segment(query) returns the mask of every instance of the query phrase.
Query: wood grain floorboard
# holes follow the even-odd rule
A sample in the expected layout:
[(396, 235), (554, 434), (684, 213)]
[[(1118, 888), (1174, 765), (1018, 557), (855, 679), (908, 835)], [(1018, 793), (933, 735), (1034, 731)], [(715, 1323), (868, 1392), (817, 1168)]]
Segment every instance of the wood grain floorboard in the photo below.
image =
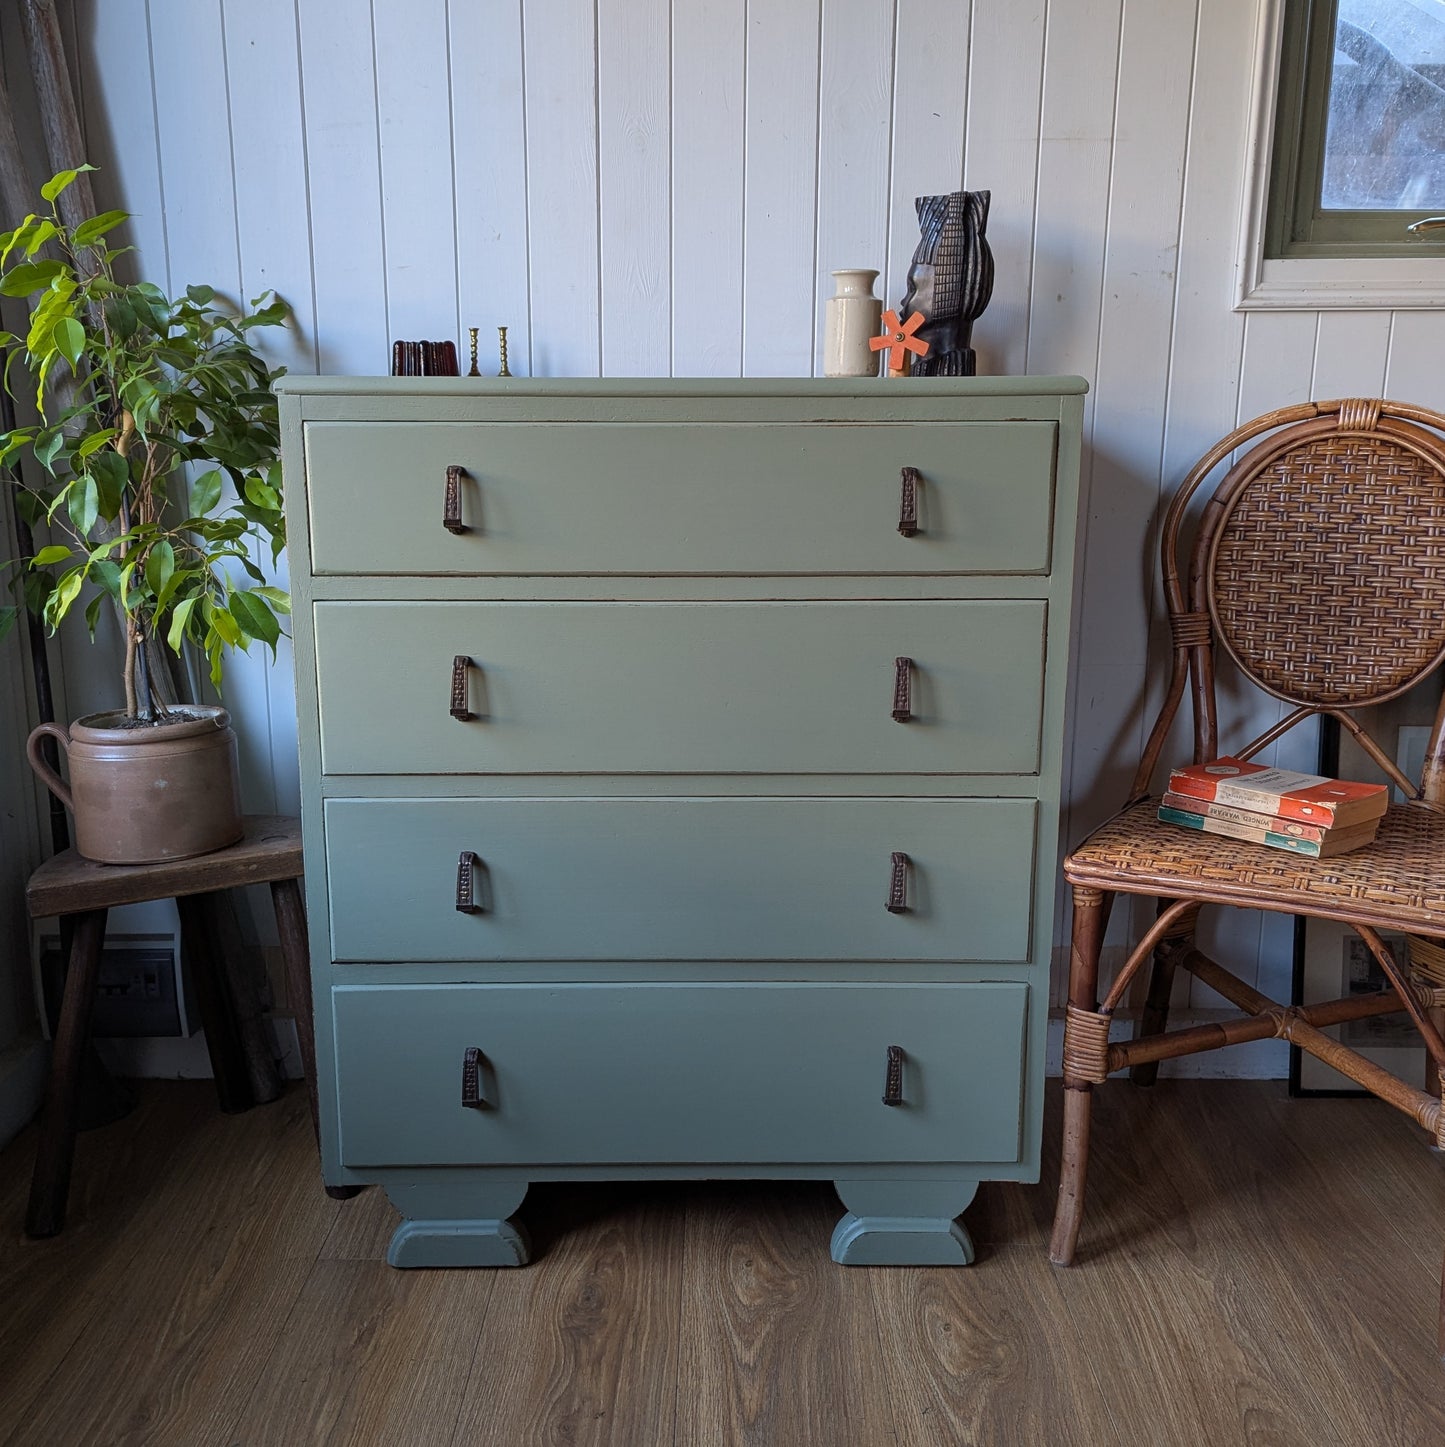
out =
[(299, 1444), (373, 1444), (378, 1447), (412, 1447), (450, 1442), (467, 1385), (478, 1335), (496, 1274), (484, 1271), (396, 1271), (380, 1260), (369, 1262), (318, 1260), (312, 1265), (256, 1379), (243, 1415), (230, 1441), (249, 1447), (295, 1447)]
[(678, 1328), (683, 1276), (685, 1187), (579, 1183), (534, 1187), (522, 1208), (537, 1253), (532, 1266), (499, 1271), (480, 1331), (474, 1334), (475, 1362), (453, 1439), (455, 1447), (643, 1447), (672, 1443), (678, 1371)]
[(1039, 1188), (1000, 1183), (984, 1185), (966, 1220), (978, 1246), (977, 1262), (970, 1270), (882, 1270), (872, 1273), (875, 1314), (883, 1346), (886, 1388), (902, 1442), (953, 1443), (992, 1447), (1033, 1447), (1043, 1443), (1100, 1447), (1123, 1444), (1090, 1348), (1093, 1336), (1068, 1313), (1057, 1275), (1046, 1259), (1045, 1240), (1029, 1200)]
[(1078, 1267), (1060, 1272), (1045, 1261), (1058, 1157), (1058, 1088), (1049, 1090), (1042, 1186), (986, 1185), (967, 1219), (981, 1250), (968, 1270), (841, 1269), (829, 1262), (826, 1243), (841, 1208), (824, 1183), (750, 1182), (538, 1186), (521, 1211), (540, 1247), (534, 1266), (514, 1271), (392, 1271), (383, 1256), (396, 1216), (379, 1190), (339, 1204), (323, 1196), (300, 1093), (238, 1117), (219, 1116), (207, 1084), (148, 1082), (133, 1117), (80, 1138), (71, 1227), (53, 1242), (24, 1242), (20, 1231), (34, 1132), (0, 1152), (0, 1443), (68, 1447), (264, 1447), (269, 1444), (543, 1447), (883, 1447), (1197, 1445), (1412, 1447), (1445, 1441), (1445, 1371), (1433, 1361), (1433, 1315), (1444, 1229), (1442, 1165), (1408, 1123), (1372, 1101), (1290, 1101), (1276, 1082), (1164, 1082), (1150, 1092), (1113, 1082), (1099, 1092), (1088, 1208)]
[(700, 1188), (688, 1207), (676, 1444), (680, 1447), (707, 1447), (711, 1444), (779, 1444), (824, 1441), (852, 1444), (908, 1443), (891, 1411), (885, 1365), (872, 1300), (879, 1271), (832, 1266), (828, 1252), (831, 1230), (844, 1212), (829, 1184), (802, 1182), (738, 1182)]
[[(1077, 1265), (1055, 1272), (1065, 1310), (1089, 1342), (1124, 1440), (1256, 1444), (1265, 1447), (1347, 1446), (1307, 1369), (1281, 1346), (1270, 1309), (1240, 1313), (1227, 1288), (1236, 1257), (1249, 1254), (1257, 1299), (1273, 1306), (1287, 1281), (1230, 1212), (1205, 1227), (1200, 1220), (1210, 1181), (1194, 1168), (1188, 1145), (1193, 1119), (1175, 1100), (1167, 1083), (1147, 1092), (1117, 1080), (1097, 1090), (1087, 1211)], [(1044, 1249), (1053, 1206), (1050, 1191), (1029, 1198)], [(1056, 1183), (1058, 1110), (1051, 1111), (1044, 1180)], [(1190, 1083), (1185, 1095), (1191, 1106), (1213, 1083)], [(1260, 1321), (1273, 1339), (1257, 1339)]]
[[(113, 1245), (106, 1260), (93, 1263), (86, 1297), (57, 1302), (57, 1316), (79, 1318), (81, 1328), (42, 1392), (7, 1439), (13, 1444), (187, 1442), (225, 1441), (251, 1393), (248, 1383), (269, 1352), (273, 1325), (284, 1317), (331, 1224), (336, 1205), (326, 1198), (301, 1126), (307, 1121), (305, 1098), (295, 1090), (283, 1100), (236, 1117), (192, 1116), (190, 1134), (176, 1134), (173, 1122), (158, 1118), (137, 1139), (159, 1141), (172, 1149), (166, 1169), (150, 1176), (151, 1208), (124, 1222), (125, 1193), (118, 1195)], [(68, 1237), (64, 1234), (48, 1245), (65, 1256)], [(291, 1269), (254, 1270), (257, 1258)]]

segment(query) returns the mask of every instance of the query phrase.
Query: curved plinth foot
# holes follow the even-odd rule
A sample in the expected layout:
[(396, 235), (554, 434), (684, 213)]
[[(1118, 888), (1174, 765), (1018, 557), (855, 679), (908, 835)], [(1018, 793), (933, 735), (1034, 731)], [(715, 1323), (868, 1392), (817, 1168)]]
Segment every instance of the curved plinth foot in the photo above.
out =
[(833, 1183), (848, 1212), (835, 1228), (830, 1247), (833, 1261), (845, 1265), (969, 1265), (974, 1259), (974, 1247), (968, 1232), (957, 1219), (972, 1200), (979, 1184), (973, 1179), (838, 1180)]
[(530, 1259), (530, 1243), (525, 1228), (506, 1219), (404, 1220), (394, 1234), (387, 1253), (388, 1264), (400, 1268), (431, 1267), (513, 1267), (527, 1264)]
[(960, 1222), (952, 1218), (861, 1216), (849, 1212), (839, 1222), (832, 1235), (830, 1251), (834, 1263), (851, 1266), (965, 1266), (973, 1263), (975, 1252), (970, 1235)]
[(366, 1188), (362, 1185), (341, 1185), (337, 1186), (327, 1185), (324, 1190), (328, 1198), (338, 1201), (352, 1199)]

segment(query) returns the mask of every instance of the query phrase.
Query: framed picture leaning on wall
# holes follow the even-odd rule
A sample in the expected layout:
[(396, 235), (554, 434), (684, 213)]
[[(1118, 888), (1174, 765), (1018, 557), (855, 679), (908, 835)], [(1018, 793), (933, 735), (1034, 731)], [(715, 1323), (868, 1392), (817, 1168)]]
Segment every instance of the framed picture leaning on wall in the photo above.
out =
[[(1293, 1003), (1312, 1002), (1385, 989), (1389, 984), (1364, 942), (1347, 926), (1323, 918), (1300, 919), (1296, 934)], [(1359, 718), (1408, 778), (1419, 780), (1428, 738), (1440, 700), (1442, 673), (1437, 673), (1407, 694), (1359, 712)], [(1405, 1013), (1354, 1020), (1326, 1031), (1407, 1082), (1423, 1083), (1427, 1057), (1417, 1031)], [(1389, 782), (1386, 775), (1334, 719), (1322, 719), (1319, 774), (1372, 782)], [(1312, 1055), (1291, 1046), (1288, 1089), (1292, 1095), (1364, 1095), (1368, 1092)], [(1380, 931), (1402, 969), (1408, 967), (1404, 934)], [(1398, 788), (1392, 790), (1392, 803), (1403, 802)]]

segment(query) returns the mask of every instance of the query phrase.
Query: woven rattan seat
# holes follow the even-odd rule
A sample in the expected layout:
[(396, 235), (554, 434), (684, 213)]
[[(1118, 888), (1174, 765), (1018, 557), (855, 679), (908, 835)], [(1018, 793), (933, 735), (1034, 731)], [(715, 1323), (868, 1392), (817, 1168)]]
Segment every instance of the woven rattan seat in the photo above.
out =
[(1240, 903), (1293, 914), (1304, 913), (1430, 935), (1445, 935), (1445, 814), (1416, 805), (1393, 805), (1382, 820), (1377, 838), (1363, 849), (1333, 858), (1311, 859), (1261, 845), (1208, 834), (1197, 834), (1157, 819), (1157, 798), (1132, 805), (1100, 828), (1064, 862), (1065, 878), (1072, 884), (1152, 896), (1183, 897), (1220, 904)]
[[(1076, 847), (1063, 864), (1074, 906), (1064, 1046), (1064, 1151), (1050, 1258), (1071, 1265), (1081, 1226), (1089, 1149), (1091, 1091), (1113, 1072), (1128, 1068), (1137, 1085), (1153, 1084), (1160, 1060), (1273, 1036), (1286, 1038), (1409, 1115), (1445, 1149), (1445, 702), (1437, 712), (1420, 781), (1408, 780), (1368, 733), (1368, 707), (1400, 696), (1437, 671), (1445, 653), (1445, 415), (1377, 399), (1304, 404), (1260, 417), (1224, 437), (1190, 471), (1169, 504), (1159, 538), (1172, 644), (1170, 684), (1123, 809)], [(1297, 722), (1331, 716), (1409, 800), (1390, 806), (1372, 842), (1346, 855), (1316, 859), (1158, 821), (1157, 775), (1186, 695), (1192, 708), (1194, 764), (1227, 754), (1251, 759)], [(1390, 988), (1323, 1002), (1278, 1003), (1202, 952), (1194, 935), (1200, 911), (1223, 906), (1342, 920), (1362, 938)], [(1423, 1040), (1428, 1067), (1424, 1088), (1405, 1082), (1327, 1033), (1351, 1020), (1407, 1012)], [(1279, 723), (1253, 741), (1220, 747), (1214, 677), (1220, 648), (1249, 683), (1289, 705)], [(1112, 901), (1119, 894), (1154, 897), (1159, 913), (1100, 998), (1099, 959)], [(1183, 968), (1240, 1010), (1237, 1018), (1173, 1031), (1166, 1028), (1173, 977)], [(1149, 990), (1133, 1039), (1111, 1039), (1111, 1028), (1136, 974), (1152, 962)], [(1401, 967), (1379, 934), (1383, 928), (1407, 936), (1410, 965)], [(1250, 443), (1205, 499), (1200, 496), (1217, 468)], [(1445, 1278), (1442, 1274), (1439, 1342), (1445, 1355)], [(1187, 556), (1180, 540), (1194, 527)]]

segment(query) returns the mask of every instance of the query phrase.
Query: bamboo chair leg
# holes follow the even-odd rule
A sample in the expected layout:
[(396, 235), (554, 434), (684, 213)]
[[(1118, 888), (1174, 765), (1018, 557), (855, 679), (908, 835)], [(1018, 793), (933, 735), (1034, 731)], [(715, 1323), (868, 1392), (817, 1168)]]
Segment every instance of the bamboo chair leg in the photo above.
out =
[[(1136, 1039), (1163, 1034), (1167, 1028), (1171, 996), (1180, 950), (1192, 946), (1198, 915), (1196, 908), (1183, 914), (1155, 950), (1147, 998), (1136, 1029)], [(1130, 1068), (1130, 1082), (1139, 1087), (1153, 1086), (1157, 1081), (1159, 1061), (1142, 1062)], [(1174, 902), (1163, 898), (1159, 899), (1159, 912), (1163, 913)]]
[(1097, 973), (1107, 913), (1105, 896), (1100, 890), (1076, 887), (1073, 892), (1073, 919), (1069, 999), (1071, 1010), (1065, 1027), (1063, 1143), (1059, 1192), (1049, 1254), (1053, 1264), (1065, 1266), (1073, 1263), (1083, 1213), (1089, 1149), (1093, 1083), (1106, 1075), (1106, 1060), (1087, 1061), (1089, 1041), (1074, 1012), (1094, 1012), (1097, 1008)]

